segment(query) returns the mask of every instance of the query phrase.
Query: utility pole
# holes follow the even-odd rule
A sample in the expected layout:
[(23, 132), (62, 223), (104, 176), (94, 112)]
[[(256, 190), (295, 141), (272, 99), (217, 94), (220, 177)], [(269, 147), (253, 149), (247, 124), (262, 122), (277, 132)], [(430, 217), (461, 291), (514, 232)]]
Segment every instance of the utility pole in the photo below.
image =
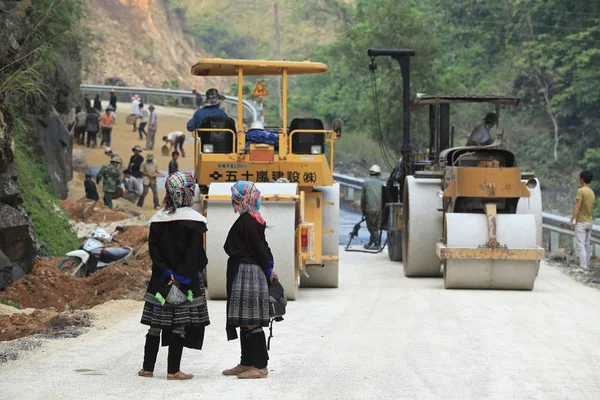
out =
[[(281, 60), (280, 38), (279, 15), (278, 11), (279, 9), (279, 0), (274, 0), (274, 17), (275, 31), (276, 59)], [(280, 120), (282, 117), (282, 95), (281, 91), (282, 89), (282, 85), (281, 76), (277, 77), (278, 88), (279, 110), (279, 114)]]

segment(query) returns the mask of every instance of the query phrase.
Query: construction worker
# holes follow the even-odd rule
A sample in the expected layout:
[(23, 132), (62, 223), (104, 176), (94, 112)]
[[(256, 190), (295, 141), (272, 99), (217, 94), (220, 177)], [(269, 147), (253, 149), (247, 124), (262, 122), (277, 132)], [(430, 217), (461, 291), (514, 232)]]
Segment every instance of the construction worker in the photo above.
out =
[(361, 209), (364, 217), (366, 218), (367, 228), (370, 234), (370, 239), (368, 244), (364, 246), (367, 249), (378, 249), (380, 246), (380, 230), (382, 215), (381, 216), (382, 202), (382, 191), (383, 183), (380, 179), (381, 173), (381, 168), (377, 165), (373, 165), (370, 169), (370, 177), (364, 180), (362, 184), (361, 203)]
[(159, 203), (157, 185), (157, 176), (165, 176), (159, 172), (157, 163), (154, 160), (154, 153), (148, 153), (145, 161), (141, 165), (140, 170), (143, 176), (142, 180), (143, 188), (143, 192), (138, 201), (137, 204), (138, 207), (142, 207), (146, 196), (148, 192), (151, 188), (153, 195), (154, 209), (159, 209)]
[[(208, 117), (228, 117), (226, 113), (221, 109), (219, 108), (220, 104), (225, 98), (225, 97), (219, 94), (216, 88), (212, 88), (206, 91), (206, 98), (203, 104), (194, 114), (191, 120), (187, 124), (187, 130), (191, 132), (200, 128), (204, 119)], [(185, 157), (183, 153), (181, 155)]]
[(157, 115), (155, 111), (155, 107), (151, 104), (148, 109), (150, 112), (148, 127), (148, 130), (146, 136), (146, 150), (154, 150), (155, 137), (157, 129)]
[(122, 161), (118, 155), (113, 155), (110, 160), (109, 164), (103, 166), (98, 173), (96, 177), (96, 182), (100, 183), (101, 179), (103, 181), (104, 205), (112, 209), (113, 207), (112, 201), (118, 188), (121, 183), (121, 172), (119, 167)]
[(591, 234), (593, 226), (593, 207), (595, 199), (595, 195), (593, 191), (589, 186), (593, 179), (593, 173), (589, 171), (582, 171), (580, 174), (580, 183), (581, 187), (577, 190), (576, 197), (576, 203), (573, 210), (572, 216), (568, 224), (571, 229), (575, 220), (575, 231), (577, 242), (578, 255), (581, 269), (585, 271), (589, 270), (589, 261), (592, 255), (591, 248)]
[(467, 141), (467, 146), (484, 146), (492, 144), (493, 140), (492, 135), (490, 129), (498, 123), (498, 116), (494, 113), (488, 113), (484, 119), (484, 123), (476, 127), (472, 132)]
[(116, 113), (117, 107), (117, 97), (114, 89), (111, 89), (110, 92), (110, 98), (109, 105), (112, 106), (113, 109)]

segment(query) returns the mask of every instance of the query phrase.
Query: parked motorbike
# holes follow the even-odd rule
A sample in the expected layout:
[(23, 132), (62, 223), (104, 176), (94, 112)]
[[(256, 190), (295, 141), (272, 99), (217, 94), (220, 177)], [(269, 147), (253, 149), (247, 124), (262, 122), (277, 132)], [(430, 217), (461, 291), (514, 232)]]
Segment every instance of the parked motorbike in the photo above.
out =
[(76, 278), (85, 277), (99, 270), (116, 263), (125, 261), (132, 256), (134, 249), (128, 246), (116, 247), (111, 247), (111, 243), (121, 243), (114, 237), (115, 233), (124, 231), (123, 227), (118, 226), (110, 236), (107, 232), (102, 229), (95, 229), (90, 233), (90, 237), (83, 242), (78, 250), (72, 251), (66, 254), (66, 257), (56, 264), (56, 268)]

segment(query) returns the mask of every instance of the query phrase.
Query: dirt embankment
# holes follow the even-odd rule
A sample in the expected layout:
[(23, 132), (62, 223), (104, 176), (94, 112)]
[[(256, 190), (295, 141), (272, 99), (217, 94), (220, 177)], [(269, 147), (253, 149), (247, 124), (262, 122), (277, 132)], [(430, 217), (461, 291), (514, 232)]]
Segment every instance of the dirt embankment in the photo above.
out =
[(131, 299), (139, 300), (143, 297), (151, 271), (147, 244), (148, 228), (143, 226), (128, 226), (126, 231), (119, 234), (118, 238), (122, 245), (132, 246), (137, 252), (127, 263), (111, 265), (85, 278), (72, 278), (56, 269), (55, 265), (61, 259), (38, 260), (31, 273), (2, 292), (1, 297), (24, 308), (36, 308), (33, 313), (16, 313), (8, 315), (0, 315), (0, 342), (38, 333), (50, 333), (62, 330), (69, 324), (76, 326), (89, 326), (89, 317), (84, 313), (75, 312), (72, 310), (85, 310), (111, 300)]
[(90, 0), (89, 5), (89, 14), (88, 25), (93, 34), (93, 43), (101, 55), (100, 61), (93, 64), (84, 80), (88, 83), (103, 84), (106, 78), (117, 76), (124, 80), (129, 86), (146, 87), (159, 87), (165, 82), (176, 81), (181, 89), (195, 88), (203, 92), (212, 86), (221, 91), (226, 89), (230, 80), (220, 77), (199, 77), (191, 75), (190, 68), (202, 58), (206, 58), (207, 54), (196, 46), (190, 38), (184, 33), (180, 16), (170, 10), (164, 1), (148, 0)]

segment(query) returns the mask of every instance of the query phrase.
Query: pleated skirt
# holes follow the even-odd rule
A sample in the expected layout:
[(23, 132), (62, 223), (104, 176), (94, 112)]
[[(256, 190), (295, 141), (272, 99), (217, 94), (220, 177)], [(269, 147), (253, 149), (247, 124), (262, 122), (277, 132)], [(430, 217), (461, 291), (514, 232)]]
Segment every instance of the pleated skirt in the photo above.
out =
[(247, 326), (269, 326), (269, 296), (267, 280), (263, 271), (258, 265), (242, 263), (233, 282), (228, 311), (227, 325), (236, 327)]

